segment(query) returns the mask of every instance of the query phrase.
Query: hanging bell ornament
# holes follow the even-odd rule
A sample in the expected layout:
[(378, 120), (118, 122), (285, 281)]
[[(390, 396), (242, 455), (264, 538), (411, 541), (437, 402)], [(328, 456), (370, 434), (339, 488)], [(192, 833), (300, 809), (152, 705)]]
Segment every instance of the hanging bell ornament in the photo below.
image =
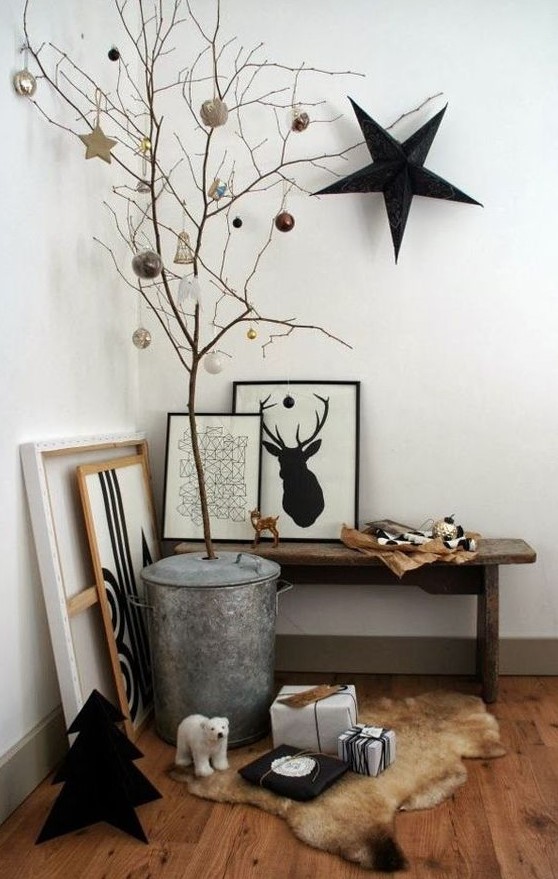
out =
[(223, 370), (224, 366), (223, 360), (217, 351), (211, 351), (205, 357), (203, 363), (207, 372), (211, 374), (218, 374)]
[(247, 338), (250, 340), (255, 340), (257, 337), (257, 331), (252, 327), (250, 327), (247, 332)]
[(163, 267), (162, 259), (159, 254), (151, 250), (146, 250), (135, 255), (132, 260), (132, 269), (137, 276), (142, 279), (152, 279), (159, 275)]
[(208, 191), (210, 197), (215, 200), (219, 200), (224, 194), (227, 188), (226, 183), (216, 177), (211, 185)]
[(295, 132), (301, 132), (307, 129), (310, 122), (310, 118), (307, 112), (302, 111), (298, 108), (293, 108), (293, 117), (291, 125), (291, 130)]
[(146, 348), (150, 345), (152, 340), (150, 332), (146, 329), (141, 327), (134, 331), (132, 338), (133, 343), (135, 347), (141, 350)]
[(203, 124), (211, 128), (215, 128), (223, 125), (227, 122), (228, 116), (228, 107), (220, 98), (216, 97), (214, 99), (205, 101), (202, 105), (200, 111), (200, 116)]
[(13, 85), (16, 92), (21, 96), (32, 97), (36, 90), (37, 84), (34, 76), (26, 67), (13, 75)]
[(458, 526), (454, 524), (454, 516), (449, 516), (442, 519), (435, 521), (432, 529), (433, 537), (445, 540), (452, 540), (457, 538), (459, 530)]
[(282, 232), (287, 232), (292, 230), (295, 224), (294, 217), (289, 212), (285, 211), (281, 211), (275, 218), (275, 225), (278, 230)]
[(194, 262), (194, 254), (191, 247), (188, 232), (183, 231), (178, 235), (178, 239), (176, 253), (174, 259), (174, 264), (190, 264)]

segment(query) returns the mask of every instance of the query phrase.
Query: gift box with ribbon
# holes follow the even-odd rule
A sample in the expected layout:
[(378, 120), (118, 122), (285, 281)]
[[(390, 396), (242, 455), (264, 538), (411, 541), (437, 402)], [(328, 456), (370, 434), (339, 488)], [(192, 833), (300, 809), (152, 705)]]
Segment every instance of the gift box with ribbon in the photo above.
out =
[(357, 703), (355, 687), (351, 685), (341, 685), (314, 687), (307, 685), (283, 686), (270, 709), (273, 743), (274, 747), (284, 744), (321, 753), (338, 754), (338, 736), (349, 727), (355, 724), (357, 719)]
[(341, 734), (338, 739), (338, 757), (347, 762), (353, 771), (365, 775), (376, 776), (386, 769), (395, 760), (396, 752), (396, 737), (394, 731), (389, 729), (360, 724), (356, 724)]

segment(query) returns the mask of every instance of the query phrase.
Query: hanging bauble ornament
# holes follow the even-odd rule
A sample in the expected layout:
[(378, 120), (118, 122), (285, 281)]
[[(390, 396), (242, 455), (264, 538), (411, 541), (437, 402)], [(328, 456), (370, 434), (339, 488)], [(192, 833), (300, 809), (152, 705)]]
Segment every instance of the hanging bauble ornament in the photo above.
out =
[(37, 84), (34, 76), (26, 67), (13, 75), (13, 83), (16, 93), (21, 96), (32, 97), (36, 90)]
[(293, 408), (295, 404), (295, 401), (293, 397), (289, 394), (288, 394), (284, 397), (283, 402), (283, 406), (288, 409)]
[(139, 149), (140, 153), (146, 154), (151, 151), (151, 141), (149, 137), (145, 136), (140, 140)]
[(250, 340), (255, 340), (257, 337), (257, 331), (252, 327), (250, 327), (247, 332), (247, 338)]
[(216, 351), (212, 351), (207, 354), (204, 359), (203, 362), (204, 367), (209, 374), (218, 374), (223, 370), (224, 364), (220, 354)]
[(159, 254), (151, 250), (145, 250), (135, 255), (132, 260), (132, 269), (137, 276), (142, 279), (152, 279), (159, 275), (163, 267), (162, 259)]
[(199, 303), (200, 300), (201, 290), (198, 277), (194, 275), (189, 276), (184, 275), (179, 284), (177, 299), (179, 305), (183, 305), (186, 302), (190, 301), (195, 305)]
[(275, 218), (275, 225), (278, 230), (283, 232), (287, 232), (292, 230), (295, 224), (294, 217), (289, 212), (285, 211), (281, 211)]
[(228, 107), (220, 98), (216, 97), (214, 99), (205, 101), (200, 110), (200, 116), (204, 125), (213, 128), (221, 126), (227, 122), (228, 116)]
[(120, 58), (120, 53), (118, 49), (114, 46), (109, 49), (108, 53), (108, 57), (111, 61), (115, 62), (119, 60)]
[(459, 526), (455, 525), (453, 516), (449, 516), (442, 519), (435, 521), (433, 525), (432, 532), (434, 537), (444, 540), (452, 540), (457, 538), (459, 530)]
[(219, 200), (224, 194), (227, 188), (226, 183), (216, 177), (211, 185), (208, 191), (210, 197), (215, 200)]
[(194, 254), (191, 247), (188, 232), (183, 231), (178, 235), (178, 239), (176, 253), (174, 259), (174, 264), (190, 264), (194, 262)]
[(136, 348), (141, 349), (145, 349), (150, 345), (152, 340), (150, 332), (146, 328), (140, 327), (133, 332), (132, 339), (133, 343)]
[(295, 132), (302, 132), (308, 128), (310, 122), (310, 118), (307, 112), (301, 110), (296, 106), (293, 110), (293, 116), (291, 126), (291, 130)]
[(151, 189), (150, 185), (148, 181), (144, 179), (139, 179), (136, 185), (136, 192), (144, 194), (149, 193)]
[(232, 224), (234, 228), (241, 228), (243, 224), (243, 222), (241, 218), (237, 216), (233, 219)]

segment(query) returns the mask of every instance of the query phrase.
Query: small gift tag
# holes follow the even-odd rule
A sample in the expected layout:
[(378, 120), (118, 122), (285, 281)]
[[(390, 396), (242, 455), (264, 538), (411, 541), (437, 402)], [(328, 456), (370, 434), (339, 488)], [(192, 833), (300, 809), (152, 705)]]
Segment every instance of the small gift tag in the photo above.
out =
[(344, 685), (320, 685), (302, 692), (279, 698), (278, 701), (293, 708), (301, 708), (320, 700), (324, 699), (332, 695), (344, 691)]

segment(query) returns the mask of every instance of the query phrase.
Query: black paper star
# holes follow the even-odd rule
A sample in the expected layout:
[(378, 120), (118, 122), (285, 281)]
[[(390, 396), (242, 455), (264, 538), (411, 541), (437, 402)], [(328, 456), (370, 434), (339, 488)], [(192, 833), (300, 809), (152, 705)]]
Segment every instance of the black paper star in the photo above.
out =
[(314, 194), (383, 192), (395, 253), (396, 263), (403, 236), (413, 196), (418, 195), (479, 205), (481, 204), (423, 166), (425, 160), (446, 109), (447, 105), (405, 141), (400, 144), (353, 101), (349, 97), (373, 161), (372, 163)]

